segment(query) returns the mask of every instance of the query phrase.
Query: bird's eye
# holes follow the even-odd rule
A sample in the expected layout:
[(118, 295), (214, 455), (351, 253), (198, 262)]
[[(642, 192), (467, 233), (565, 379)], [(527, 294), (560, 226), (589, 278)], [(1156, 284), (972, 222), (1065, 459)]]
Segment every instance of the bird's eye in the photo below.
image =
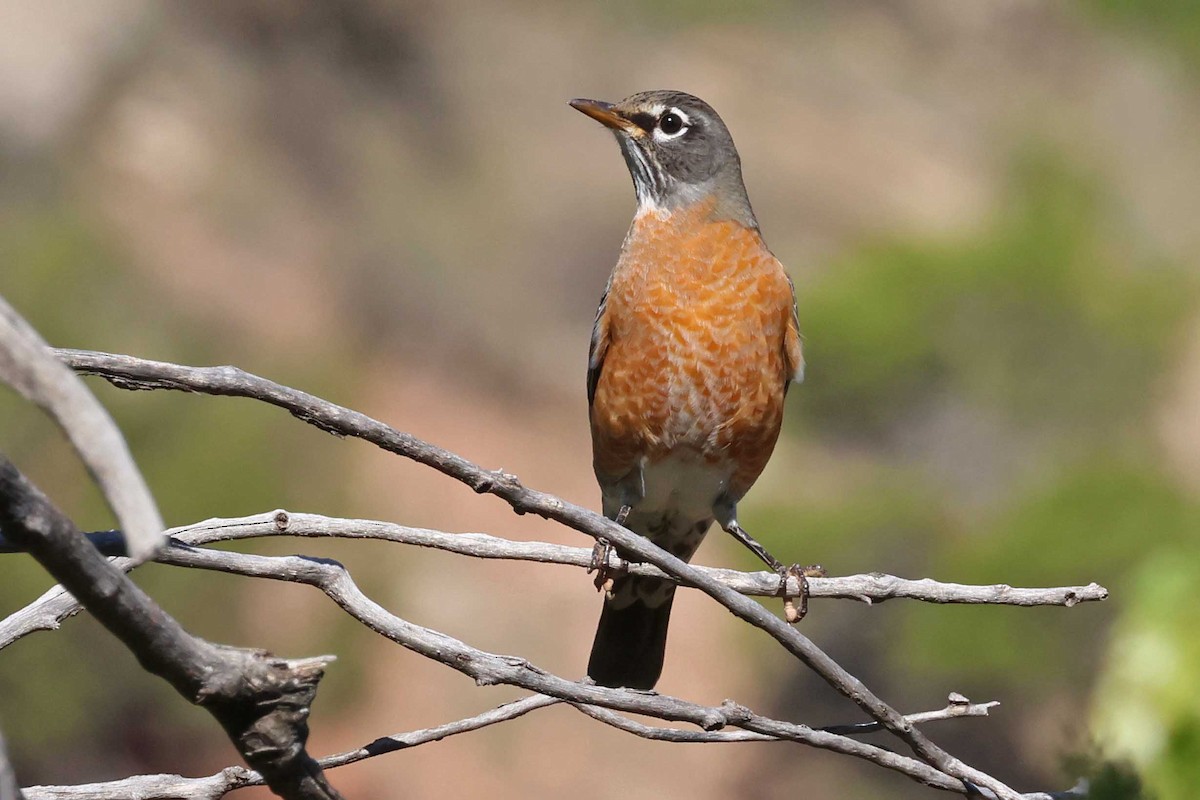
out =
[(684, 121), (680, 115), (673, 112), (669, 112), (661, 117), (659, 121), (659, 127), (662, 132), (670, 136), (677, 134), (684, 128)]

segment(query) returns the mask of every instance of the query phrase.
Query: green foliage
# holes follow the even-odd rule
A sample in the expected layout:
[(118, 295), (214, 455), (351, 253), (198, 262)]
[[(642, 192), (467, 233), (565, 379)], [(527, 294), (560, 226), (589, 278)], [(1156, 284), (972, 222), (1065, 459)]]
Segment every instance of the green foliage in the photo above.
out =
[[(1107, 586), (1119, 598), (1125, 597), (1128, 571), (1155, 548), (1176, 546), (1194, 536), (1200, 525), (1200, 510), (1165, 478), (1140, 465), (1094, 457), (1063, 469), (1059, 479), (1017, 498), (986, 527), (948, 542), (935, 557), (935, 574), (964, 582), (1058, 585), (1095, 580)], [(1027, 611), (1005, 608), (941, 610), (936, 614), (910, 607), (902, 660), (917, 672), (950, 675), (985, 671), (996, 679), (1039, 682), (1045, 689), (1087, 672), (1096, 655), (1095, 625), (1103, 611), (1095, 606), (1073, 609), (1069, 614), (1053, 610), (1041, 611), (1032, 625)], [(994, 643), (1020, 641), (1020, 647), (996, 647)], [(979, 652), (989, 654), (981, 663)]]
[(135, 281), (100, 235), (66, 205), (51, 204), (17, 211), (7, 207), (0, 217), (0, 259), (4, 265), (2, 288), (5, 298), (27, 317), (36, 316), (36, 326), (43, 337), (57, 346), (107, 346), (114, 336), (136, 337), (139, 327), (155, 317), (153, 305), (148, 300), (144, 286)]
[(881, 432), (905, 408), (912, 406), (938, 378), (943, 365), (937, 354), (936, 325), (948, 301), (950, 265), (937, 248), (896, 245), (864, 250), (845, 263), (834, 265), (824, 283), (801, 294), (798, 308), (806, 340), (807, 380), (802, 394), (806, 420), (814, 427), (842, 432)]
[[(85, 636), (43, 637), (44, 641), (28, 644), (22, 641), (5, 649), (3, 667), (0, 671), (0, 696), (4, 697), (3, 720), (10, 729), (23, 731), (21, 738), (10, 743), (10, 747), (26, 748), (31, 752), (66, 741), (91, 727), (89, 706), (94, 708), (95, 698), (103, 697), (110, 678), (96, 670), (78, 669), (79, 664), (85, 663), (96, 642)], [(15, 571), (6, 566), (6, 576)]]
[(1114, 634), (1105, 678), (1096, 694), (1095, 726), (1106, 749), (1127, 758), (1139, 768), (1149, 788), (1163, 800), (1191, 799), (1200, 780), (1200, 697), (1195, 690), (1200, 669), (1200, 606), (1194, 596), (1200, 582), (1200, 551), (1192, 528), (1190, 540), (1158, 550), (1137, 567), (1130, 586), (1128, 604)]
[(1112, 426), (1135, 420), (1144, 406), (1146, 387), (1162, 369), (1180, 319), (1192, 304), (1192, 283), (1182, 271), (1155, 264), (1129, 263), (1119, 230), (1107, 216), (1096, 183), (1053, 153), (1034, 149), (1020, 155), (999, 219), (978, 238), (949, 244), (904, 242), (867, 248), (830, 267), (824, 281), (802, 293), (800, 311), (811, 367), (803, 396), (811, 426), (824, 430), (876, 438), (910, 417), (923, 404), (947, 391), (1038, 429), (1102, 440), (1112, 435)]
[(1192, 0), (1085, 0), (1084, 7), (1098, 17), (1109, 22), (1124, 31), (1134, 28), (1160, 43), (1178, 52), (1194, 68), (1200, 68), (1200, 5)]
[(1137, 773), (1129, 763), (1105, 758), (1102, 753), (1088, 753), (1067, 758), (1064, 771), (1070, 776), (1079, 776), (1088, 783), (1088, 800), (1151, 800), (1154, 796), (1147, 791)]
[[(939, 499), (930, 490), (897, 470), (881, 470), (872, 473), (848, 488), (844, 495), (801, 504), (765, 508), (751, 501), (740, 514), (749, 531), (772, 553), (792, 553), (799, 559), (816, 559), (834, 565), (840, 574), (879, 569), (881, 561), (898, 571), (923, 569), (923, 550), (912, 546), (913, 542), (932, 542), (950, 534), (949, 522)], [(745, 569), (759, 569), (760, 564), (751, 553), (738, 549)]]
[(613, 19), (614, 26), (626, 31), (640, 29), (647, 33), (659, 32), (666, 24), (673, 28), (726, 23), (746, 24), (769, 18), (775, 22), (803, 12), (811, 17), (818, 9), (812, 7), (801, 9), (789, 5), (781, 0), (672, 0), (652, 0), (648, 2), (633, 0), (619, 0), (603, 4), (604, 13)]
[(1023, 497), (1017, 497), (982, 536), (972, 540), (960, 539), (946, 557), (946, 569), (976, 581), (1006, 575), (1012, 580), (1038, 584), (1065, 578), (1062, 570), (1120, 580), (1122, 573), (1151, 549), (1188, 540), (1200, 524), (1200, 509), (1186, 499), (1172, 482), (1149, 467), (1096, 456), (1064, 469), (1058, 480), (1040, 485)]

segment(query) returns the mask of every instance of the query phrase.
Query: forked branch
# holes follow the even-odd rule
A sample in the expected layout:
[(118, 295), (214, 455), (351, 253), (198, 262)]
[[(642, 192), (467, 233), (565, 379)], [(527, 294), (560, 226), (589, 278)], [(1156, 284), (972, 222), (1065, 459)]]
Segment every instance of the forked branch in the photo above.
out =
[(276, 794), (289, 800), (340, 800), (340, 796), (326, 780), (321, 769), (305, 750), (308, 712), (329, 657), (288, 661), (265, 653), (216, 645), (191, 635), (100, 554), (58, 509), (6, 460), (0, 456), (0, 524), (9, 538), (22, 546), (107, 629), (132, 651), (146, 670), (167, 680), (185, 699), (210, 711), (249, 764), (258, 769)]

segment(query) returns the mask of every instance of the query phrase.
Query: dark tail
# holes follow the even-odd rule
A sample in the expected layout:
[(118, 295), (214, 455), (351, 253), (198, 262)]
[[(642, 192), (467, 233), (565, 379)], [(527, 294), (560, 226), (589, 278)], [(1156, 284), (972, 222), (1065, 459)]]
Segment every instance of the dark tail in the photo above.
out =
[(601, 686), (622, 687), (647, 690), (652, 689), (660, 676), (663, 667), (668, 627), (675, 589), (671, 582), (653, 578), (627, 576), (616, 580), (612, 592), (606, 599), (595, 637), (588, 666), (588, 675)]

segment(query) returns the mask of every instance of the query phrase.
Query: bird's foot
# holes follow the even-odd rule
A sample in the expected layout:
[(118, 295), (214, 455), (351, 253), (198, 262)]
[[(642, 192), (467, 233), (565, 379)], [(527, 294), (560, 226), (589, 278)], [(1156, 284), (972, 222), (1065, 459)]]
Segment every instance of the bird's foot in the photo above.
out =
[[(784, 598), (785, 620), (791, 624), (798, 623), (807, 613), (810, 590), (808, 581), (810, 577), (827, 577), (827, 571), (820, 565), (814, 565), (802, 566), (797, 563), (786, 567), (781, 566), (775, 569), (780, 577), (780, 587), (777, 593)], [(799, 585), (799, 591), (797, 595), (790, 595), (788, 591), (788, 579), (792, 577), (796, 578)]]
[[(602, 537), (596, 540), (587, 570), (588, 574), (595, 572), (594, 584), (597, 590), (611, 591), (616, 574), (628, 572), (628, 562), (624, 560), (617, 554), (615, 566), (609, 566), (609, 560), (615, 550), (612, 544), (606, 539)], [(631, 506), (623, 505), (619, 510), (614, 521), (619, 525), (623, 526), (631, 511)]]
[(589, 574), (595, 572), (594, 583), (597, 590), (606, 592), (612, 589), (615, 577), (628, 571), (628, 562), (616, 555), (614, 565), (610, 565), (609, 561), (616, 552), (615, 548), (607, 539), (599, 538), (593, 548), (587, 572)]
[[(807, 577), (827, 577), (824, 568), (819, 565), (802, 566), (798, 564), (787, 566), (778, 560), (734, 521), (730, 521), (725, 526), (725, 530), (751, 551), (780, 577), (780, 586), (776, 593), (784, 599), (785, 617), (789, 623), (799, 622), (807, 613), (809, 590)], [(789, 577), (795, 577), (799, 585), (799, 592), (796, 596), (789, 595), (787, 586)]]

